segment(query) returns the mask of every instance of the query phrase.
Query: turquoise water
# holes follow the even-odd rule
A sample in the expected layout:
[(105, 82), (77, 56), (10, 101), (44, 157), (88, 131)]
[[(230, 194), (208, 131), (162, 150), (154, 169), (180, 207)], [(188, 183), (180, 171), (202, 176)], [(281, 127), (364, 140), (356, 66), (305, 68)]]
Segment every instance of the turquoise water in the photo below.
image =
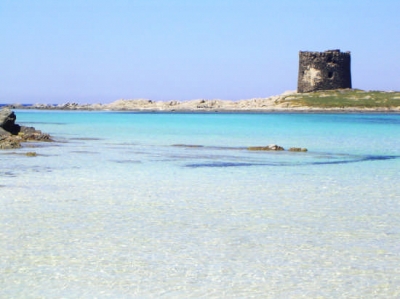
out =
[[(386, 114), (168, 114), (96, 112), (17, 111), (17, 122), (51, 134), (57, 142), (46, 144), (26, 144), (22, 150), (0, 151), (0, 216), (0, 298), (361, 298), (395, 298), (400, 296), (400, 192), (397, 185), (400, 173), (400, 115)], [(245, 147), (274, 144), (286, 147), (307, 147), (308, 153), (247, 151)], [(23, 154), (34, 150), (38, 157), (28, 157)]]

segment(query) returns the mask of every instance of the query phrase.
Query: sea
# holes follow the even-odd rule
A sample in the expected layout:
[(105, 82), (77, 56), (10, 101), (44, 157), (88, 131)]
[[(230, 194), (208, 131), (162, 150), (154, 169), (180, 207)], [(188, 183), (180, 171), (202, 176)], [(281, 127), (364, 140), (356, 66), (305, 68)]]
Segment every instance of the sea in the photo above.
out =
[[(0, 150), (0, 298), (375, 298), (400, 298), (400, 114), (353, 113), (155, 113), (22, 110), (15, 110), (19, 125), (32, 126), (52, 136), (55, 142), (27, 143), (20, 150)], [(250, 151), (249, 146), (281, 145), (285, 151)], [(307, 148), (308, 152), (290, 152), (289, 147)]]

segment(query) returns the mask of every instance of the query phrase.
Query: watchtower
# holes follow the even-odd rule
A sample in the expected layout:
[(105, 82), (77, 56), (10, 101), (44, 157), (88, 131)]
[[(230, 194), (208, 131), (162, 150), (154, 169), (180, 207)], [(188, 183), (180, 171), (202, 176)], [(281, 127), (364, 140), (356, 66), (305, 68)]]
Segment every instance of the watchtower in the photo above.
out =
[(350, 52), (342, 52), (339, 50), (330, 50), (323, 52), (319, 52), (299, 51), (299, 67), (297, 92), (301, 93), (317, 91), (318, 90), (328, 90), (337, 89), (352, 88), (351, 79), (351, 63)]

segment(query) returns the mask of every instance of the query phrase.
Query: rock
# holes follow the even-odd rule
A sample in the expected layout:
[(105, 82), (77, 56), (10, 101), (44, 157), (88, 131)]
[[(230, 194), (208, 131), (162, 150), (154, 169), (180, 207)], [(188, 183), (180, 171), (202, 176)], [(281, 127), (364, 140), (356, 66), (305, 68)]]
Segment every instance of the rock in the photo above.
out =
[(29, 108), (34, 109), (44, 109), (44, 110), (48, 109), (52, 109), (56, 108), (52, 105), (48, 104), (43, 104), (38, 103), (34, 104)]
[(34, 129), (36, 128), (30, 127), (21, 126), (18, 135), (23, 141), (52, 141), (51, 137), (49, 134), (43, 133), (39, 130)]
[(174, 100), (172, 101), (171, 101), (167, 104), (170, 106), (175, 106), (180, 104), (178, 101)]
[(38, 141), (47, 142), (54, 141), (52, 140), (50, 135), (45, 133), (41, 133), (39, 130), (40, 133), (36, 133), (27, 140), (33, 140)]
[(8, 122), (12, 121), (12, 123), (14, 123), (16, 118), (15, 114), (9, 109), (7, 108), (2, 108), (4, 109), (0, 110), (0, 127), (6, 126)]
[(21, 142), (34, 141), (47, 141), (45, 142), (53, 141), (50, 135), (43, 133), (39, 130), (32, 127), (19, 126), (19, 125), (15, 123), (16, 117), (14, 112), (7, 108), (3, 108), (0, 112), (0, 149), (13, 149), (21, 147)]
[(199, 104), (196, 107), (196, 108), (201, 109), (214, 109), (222, 107), (220, 101), (216, 100), (200, 100)]
[(26, 156), (31, 157), (36, 157), (37, 155), (37, 153), (35, 152), (28, 152), (27, 151)]
[(306, 152), (308, 151), (307, 148), (292, 147), (288, 149), (290, 150), (288, 151), (299, 152)]
[(0, 149), (14, 149), (22, 147), (20, 141), (16, 138), (14, 136), (10, 135), (10, 136), (4, 138), (0, 138)]
[(68, 102), (66, 103), (57, 105), (57, 108), (63, 110), (76, 110), (79, 106), (79, 104), (77, 103), (72, 103)]
[(248, 150), (255, 151), (283, 151), (284, 149), (284, 148), (280, 146), (275, 144), (270, 144), (272, 145), (264, 146), (252, 146), (247, 148)]
[(37, 132), (39, 131), (34, 128), (35, 127), (30, 127), (22, 126), (21, 125), (19, 133), (22, 134), (32, 134), (36, 132)]
[(20, 127), (19, 125), (15, 124), (16, 116), (14, 112), (7, 108), (3, 108), (5, 109), (0, 110), (0, 128), (2, 128), (6, 131), (10, 132), (12, 134), (18, 134)]
[(3, 136), (6, 137), (11, 135), (11, 133), (7, 131), (0, 127), (0, 140)]

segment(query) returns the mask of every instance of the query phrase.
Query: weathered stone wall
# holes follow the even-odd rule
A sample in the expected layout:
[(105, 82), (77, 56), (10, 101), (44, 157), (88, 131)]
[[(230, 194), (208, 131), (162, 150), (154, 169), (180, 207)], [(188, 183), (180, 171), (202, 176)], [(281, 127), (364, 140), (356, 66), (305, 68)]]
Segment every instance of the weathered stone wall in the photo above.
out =
[(350, 52), (342, 52), (339, 50), (330, 50), (323, 52), (307, 52), (299, 51), (299, 62), (298, 85), (297, 91), (300, 93), (317, 91), (318, 90), (327, 90), (348, 88), (352, 88), (351, 79), (351, 63)]

